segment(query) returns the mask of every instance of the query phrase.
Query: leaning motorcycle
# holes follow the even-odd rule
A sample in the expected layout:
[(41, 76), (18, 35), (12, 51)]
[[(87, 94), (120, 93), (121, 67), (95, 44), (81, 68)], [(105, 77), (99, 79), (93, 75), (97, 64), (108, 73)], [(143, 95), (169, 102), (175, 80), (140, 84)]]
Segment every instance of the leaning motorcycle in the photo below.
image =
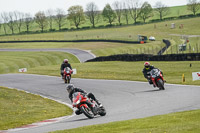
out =
[(73, 69), (72, 71), (69, 67), (65, 67), (67, 68), (64, 68), (63, 78), (64, 82), (69, 84), (71, 79), (71, 74), (73, 73)]
[[(89, 98), (84, 94), (80, 92), (77, 92), (73, 94), (73, 107), (75, 107), (79, 110), (75, 112), (78, 116), (79, 115), (82, 113), (87, 117), (91, 119), (94, 118), (95, 115), (105, 116), (106, 115), (106, 111), (104, 107), (102, 105), (101, 107), (95, 102), (96, 101)], [(92, 105), (94, 109), (92, 110), (90, 106), (89, 105), (88, 106), (86, 102), (87, 100), (92, 103)]]
[(160, 70), (156, 68), (152, 69), (150, 72), (150, 76), (153, 83), (155, 87), (157, 87), (161, 90), (165, 90), (164, 85), (164, 81), (165, 81), (162, 74)]

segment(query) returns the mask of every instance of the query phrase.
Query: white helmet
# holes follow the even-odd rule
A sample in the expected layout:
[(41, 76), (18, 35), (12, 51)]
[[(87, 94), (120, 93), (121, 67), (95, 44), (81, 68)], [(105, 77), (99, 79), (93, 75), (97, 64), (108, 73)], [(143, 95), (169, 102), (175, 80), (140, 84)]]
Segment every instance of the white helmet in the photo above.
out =
[(68, 63), (68, 59), (64, 59), (64, 63)]

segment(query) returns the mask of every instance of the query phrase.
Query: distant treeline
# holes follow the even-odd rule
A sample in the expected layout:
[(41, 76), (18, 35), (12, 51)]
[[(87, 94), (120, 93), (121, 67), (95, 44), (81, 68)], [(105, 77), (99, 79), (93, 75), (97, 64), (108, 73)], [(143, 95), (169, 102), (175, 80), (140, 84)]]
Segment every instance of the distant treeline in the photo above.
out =
[[(70, 31), (86, 29), (95, 28), (106, 28), (116, 26), (128, 25), (132, 24), (136, 25), (141, 24), (151, 23), (169, 20), (188, 18), (200, 16), (199, 9), (200, 11), (200, 2), (196, 0), (189, 1), (187, 5), (187, 10), (192, 11), (190, 12), (194, 14), (184, 15), (180, 15), (176, 16), (170, 15), (170, 8), (160, 2), (158, 2), (154, 5), (154, 9), (148, 2), (144, 2), (139, 4), (140, 1), (127, 1), (125, 0), (120, 2), (116, 0), (112, 5), (107, 4), (102, 11), (99, 11), (98, 6), (93, 2), (86, 4), (86, 10), (84, 11), (82, 6), (71, 6), (68, 10), (68, 14), (66, 14), (64, 10), (59, 8), (55, 10), (51, 9), (44, 11), (39, 11), (33, 16), (29, 13), (24, 13), (16, 11), (10, 12), (4, 12), (0, 13), (0, 35), (16, 34), (39, 33), (47, 32), (64, 31)], [(152, 19), (155, 15), (159, 16), (159, 19)], [(172, 17), (165, 17), (167, 16), (174, 16)]]

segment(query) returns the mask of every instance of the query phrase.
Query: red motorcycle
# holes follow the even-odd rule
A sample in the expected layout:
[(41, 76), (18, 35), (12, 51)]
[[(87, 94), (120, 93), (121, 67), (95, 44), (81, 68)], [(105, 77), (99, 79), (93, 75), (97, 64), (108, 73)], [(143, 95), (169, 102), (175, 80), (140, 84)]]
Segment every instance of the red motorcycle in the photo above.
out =
[(69, 67), (65, 67), (67, 68), (64, 68), (63, 78), (64, 82), (69, 84), (71, 79), (71, 74), (73, 73), (73, 69), (72, 71)]
[(150, 73), (151, 79), (155, 87), (157, 87), (161, 90), (165, 90), (164, 85), (165, 80), (164, 79), (162, 74), (160, 70), (156, 68), (155, 68), (151, 70)]
[[(95, 115), (105, 116), (106, 115), (106, 111), (104, 107), (102, 105), (101, 107), (93, 100), (89, 98), (85, 95), (80, 92), (77, 92), (73, 94), (73, 107), (75, 107), (80, 111), (75, 113), (78, 115), (82, 113), (86, 116), (91, 119), (94, 118)], [(94, 109), (93, 111), (90, 106), (89, 105), (88, 106), (86, 102), (87, 100), (92, 103), (92, 105)], [(95, 109), (95, 113), (94, 111)]]

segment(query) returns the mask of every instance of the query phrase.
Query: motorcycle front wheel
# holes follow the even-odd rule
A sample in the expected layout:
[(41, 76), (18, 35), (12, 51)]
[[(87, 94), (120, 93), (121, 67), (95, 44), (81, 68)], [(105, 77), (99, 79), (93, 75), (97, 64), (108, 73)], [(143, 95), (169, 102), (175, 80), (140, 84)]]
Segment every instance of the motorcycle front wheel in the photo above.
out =
[(87, 109), (85, 106), (81, 106), (80, 108), (81, 112), (85, 114), (85, 116), (86, 116), (90, 119), (94, 118), (94, 115), (89, 107)]
[(70, 82), (70, 78), (71, 77), (67, 76), (67, 81), (68, 85)]
[(159, 79), (161, 80), (158, 80), (157, 84), (160, 90), (165, 90), (164, 85), (164, 84), (163, 80)]
[(103, 106), (99, 108), (100, 112), (99, 110), (99, 115), (101, 116), (105, 116), (106, 115), (106, 111), (104, 107)]

